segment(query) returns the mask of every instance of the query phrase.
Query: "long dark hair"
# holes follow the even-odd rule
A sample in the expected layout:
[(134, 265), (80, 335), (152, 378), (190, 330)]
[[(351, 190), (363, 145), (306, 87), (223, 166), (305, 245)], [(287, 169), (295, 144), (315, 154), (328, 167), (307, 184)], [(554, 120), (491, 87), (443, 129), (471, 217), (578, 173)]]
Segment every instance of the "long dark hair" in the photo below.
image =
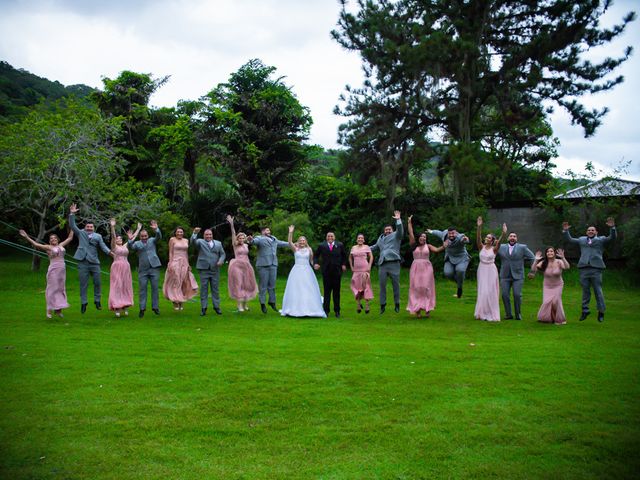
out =
[(549, 262), (547, 255), (548, 250), (551, 249), (554, 251), (554, 258), (555, 256), (555, 248), (551, 246), (549, 246), (545, 248), (544, 253), (544, 258), (539, 268), (540, 270), (544, 272), (548, 266)]

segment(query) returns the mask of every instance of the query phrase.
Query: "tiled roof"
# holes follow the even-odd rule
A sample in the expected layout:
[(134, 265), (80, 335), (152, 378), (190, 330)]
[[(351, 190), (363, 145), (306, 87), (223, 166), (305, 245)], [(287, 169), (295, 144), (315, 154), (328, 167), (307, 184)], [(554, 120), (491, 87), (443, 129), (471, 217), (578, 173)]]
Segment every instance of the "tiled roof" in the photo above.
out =
[(640, 195), (640, 182), (626, 180), (614, 178), (605, 178), (574, 189), (570, 190), (563, 194), (556, 195), (554, 198), (559, 199), (593, 198), (598, 197), (629, 196)]

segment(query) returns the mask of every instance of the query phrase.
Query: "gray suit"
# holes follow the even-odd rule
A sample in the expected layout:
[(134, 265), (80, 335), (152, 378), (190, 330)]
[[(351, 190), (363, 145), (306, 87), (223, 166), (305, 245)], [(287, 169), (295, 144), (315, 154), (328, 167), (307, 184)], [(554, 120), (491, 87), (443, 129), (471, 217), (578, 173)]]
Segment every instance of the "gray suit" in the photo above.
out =
[(376, 251), (380, 253), (377, 263), (379, 267), (379, 273), (380, 305), (386, 305), (386, 295), (387, 277), (391, 278), (394, 296), (394, 302), (397, 306), (400, 302), (400, 290), (399, 286), (400, 266), (401, 257), (400, 252), (400, 248), (404, 232), (403, 225), (401, 220), (396, 220), (396, 231), (388, 235), (382, 234), (371, 248), (372, 253)]
[(524, 281), (524, 263), (525, 259), (530, 262), (530, 267), (535, 260), (535, 256), (525, 244), (514, 243), (511, 253), (509, 251), (509, 243), (500, 245), (497, 255), (501, 262), (500, 269), (500, 287), (506, 316), (511, 318), (512, 314), (510, 299), (510, 291), (513, 289), (515, 315), (519, 320), (521, 317), (522, 288)]
[[(445, 249), (444, 266), (443, 268), (445, 277), (451, 279), (455, 279), (458, 289), (462, 289), (466, 271), (468, 267), (470, 256), (466, 249), (466, 245), (469, 241), (464, 239), (465, 235), (459, 232)], [(448, 230), (431, 230), (430, 233), (444, 242), (448, 239)]]
[(259, 301), (264, 306), (268, 291), (270, 304), (276, 304), (275, 286), (276, 282), (278, 261), (277, 256), (277, 248), (281, 247), (289, 247), (288, 242), (281, 241), (272, 236), (256, 236), (251, 243), (257, 247), (257, 253), (256, 266), (259, 278)]
[(219, 309), (220, 305), (219, 284), (219, 265), (225, 261), (226, 257), (222, 244), (216, 240), (212, 240), (211, 247), (205, 239), (198, 239), (195, 232), (191, 237), (190, 242), (195, 245), (199, 251), (196, 266), (200, 275), (200, 292), (201, 308), (207, 308), (208, 294), (209, 286), (211, 289), (212, 303), (215, 309)]
[(78, 247), (74, 255), (74, 259), (78, 260), (78, 267), (80, 286), (81, 305), (87, 304), (87, 293), (90, 274), (93, 278), (94, 290), (94, 302), (101, 302), (101, 291), (100, 264), (98, 250), (98, 246), (106, 254), (110, 254), (112, 250), (105, 244), (101, 235), (95, 232), (90, 235), (83, 229), (82, 230), (77, 227), (74, 214), (69, 214), (69, 224), (78, 239)]
[(151, 283), (152, 297), (152, 309), (159, 309), (159, 287), (160, 269), (161, 263), (156, 250), (156, 243), (162, 239), (161, 231), (157, 227), (155, 237), (148, 238), (146, 242), (140, 240), (134, 241), (128, 240), (128, 247), (138, 253), (138, 270), (139, 292), (139, 300), (140, 310), (145, 310), (147, 302), (147, 286), (149, 282)]
[(591, 240), (586, 236), (582, 236), (578, 238), (572, 238), (568, 230), (563, 230), (563, 236), (566, 242), (580, 245), (581, 254), (578, 266), (580, 277), (580, 282), (583, 290), (582, 299), (582, 313), (588, 313), (591, 296), (591, 288), (593, 288), (596, 299), (598, 312), (605, 313), (605, 302), (602, 287), (602, 271), (606, 268), (602, 256), (606, 244), (616, 238), (617, 234), (615, 226), (610, 228), (610, 233), (608, 237), (602, 236), (594, 236)]

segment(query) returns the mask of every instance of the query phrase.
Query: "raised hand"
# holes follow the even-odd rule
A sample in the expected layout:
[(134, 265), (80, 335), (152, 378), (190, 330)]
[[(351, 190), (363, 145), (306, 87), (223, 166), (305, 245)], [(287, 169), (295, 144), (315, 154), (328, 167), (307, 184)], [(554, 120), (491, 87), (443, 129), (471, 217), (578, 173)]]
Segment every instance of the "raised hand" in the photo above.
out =
[(76, 214), (79, 210), (76, 203), (72, 203), (70, 207), (70, 213), (72, 214)]
[(401, 215), (400, 211), (396, 210), (395, 209), (393, 216), (393, 217), (395, 220), (399, 220), (401, 219)]
[(115, 227), (116, 223), (116, 219), (114, 218), (110, 218), (109, 223), (111, 227)]
[(536, 261), (537, 260), (541, 260), (543, 258), (542, 253), (542, 251), (538, 250), (537, 250), (535, 254)]
[(139, 221), (137, 224), (137, 230), (141, 230), (142, 229), (142, 225)]
[(477, 226), (482, 226), (483, 224), (483, 220), (481, 216), (478, 216), (477, 219)]
[(201, 231), (201, 227), (196, 227), (193, 229), (193, 233), (195, 234), (197, 234)]
[(614, 217), (608, 217), (606, 221), (606, 225), (610, 227), (611, 228), (615, 226), (615, 222), (613, 218)]
[(563, 230), (567, 230), (571, 227), (568, 222), (564, 221), (562, 224), (562, 228)]
[[(151, 220), (150, 224), (151, 228), (156, 229), (158, 228), (158, 224), (156, 220)], [(140, 228), (142, 227), (140, 223), (138, 223), (138, 225)]]
[(556, 258), (564, 258), (564, 249), (560, 248), (556, 249)]
[(234, 220), (234, 217), (230, 215), (227, 215), (226, 218), (227, 222), (231, 224), (233, 224)]
[(413, 215), (410, 215), (408, 218), (408, 223), (411, 224), (412, 224), (412, 219)]
[(25, 238), (28, 238), (28, 235), (25, 230), (21, 229), (20, 228), (19, 233), (20, 235)]
[(289, 233), (293, 233), (295, 229), (295, 226), (294, 225), (290, 225), (288, 228)]
[(508, 229), (507, 230), (507, 225), (508, 224), (504, 223), (503, 222), (502, 229), (503, 234), (506, 234)]
[(129, 240), (133, 241), (135, 237), (134, 232), (130, 231), (132, 230), (127, 230), (126, 234), (129, 239)]

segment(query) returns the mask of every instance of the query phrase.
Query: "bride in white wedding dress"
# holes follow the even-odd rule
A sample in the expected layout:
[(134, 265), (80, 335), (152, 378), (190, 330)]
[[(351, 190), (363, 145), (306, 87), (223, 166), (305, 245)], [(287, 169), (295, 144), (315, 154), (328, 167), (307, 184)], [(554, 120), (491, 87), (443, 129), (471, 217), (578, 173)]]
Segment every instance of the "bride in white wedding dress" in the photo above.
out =
[(326, 314), (323, 309), (322, 299), (319, 287), (314, 271), (311, 266), (313, 262), (313, 252), (304, 236), (300, 236), (296, 244), (292, 243), (294, 227), (292, 224), (289, 228), (288, 241), (290, 246), (294, 252), (295, 263), (288, 277), (282, 303), (281, 316), (304, 317), (319, 317), (326, 318)]

